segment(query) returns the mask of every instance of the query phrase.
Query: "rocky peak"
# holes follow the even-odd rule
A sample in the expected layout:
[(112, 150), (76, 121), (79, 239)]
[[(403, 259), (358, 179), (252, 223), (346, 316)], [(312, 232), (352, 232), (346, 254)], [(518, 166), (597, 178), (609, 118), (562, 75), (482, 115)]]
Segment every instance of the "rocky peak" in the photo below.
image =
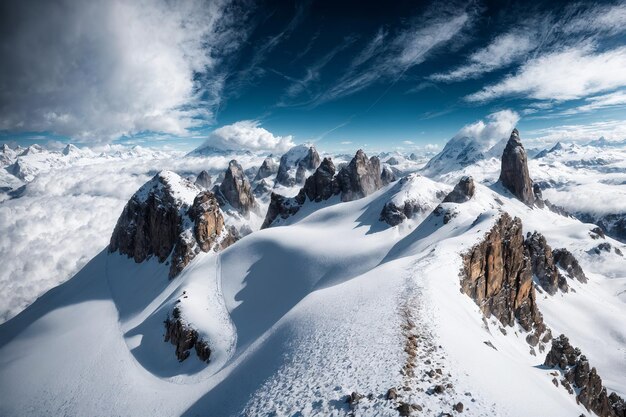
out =
[(246, 177), (240, 164), (235, 160), (231, 160), (225, 174), (224, 179), (218, 188), (220, 196), (223, 198), (223, 202), (228, 204), (245, 217), (249, 216), (250, 211), (256, 210), (257, 204), (251, 189), (251, 185)]
[(564, 292), (568, 291), (569, 287), (564, 276), (561, 275), (555, 263), (554, 255), (550, 246), (548, 245), (544, 236), (538, 232), (528, 233), (525, 243), (529, 253), (533, 273), (537, 278), (539, 286), (549, 294), (554, 295), (559, 289)]
[(278, 166), (272, 156), (265, 158), (256, 175), (254, 179), (255, 181), (259, 181), (277, 173), (278, 171)]
[(475, 192), (475, 187), (473, 179), (471, 176), (464, 176), (455, 186), (453, 190), (447, 195), (443, 201), (445, 203), (451, 202), (454, 203), (463, 203), (471, 199)]
[(516, 320), (524, 330), (528, 331), (527, 342), (535, 346), (540, 340), (545, 343), (550, 337), (537, 306), (532, 277), (532, 267), (524, 241), (521, 219), (517, 218), (513, 219), (507, 213), (503, 213), (484, 239), (463, 256), (463, 267), (461, 277), (461, 290), (475, 301), (486, 317), (495, 316), (504, 326), (513, 326)]
[(568, 249), (563, 248), (553, 250), (553, 256), (555, 264), (557, 265), (565, 271), (570, 279), (576, 279), (580, 282), (585, 283), (587, 282), (587, 278), (582, 268), (577, 260), (572, 253)]
[(170, 278), (175, 277), (196, 255), (200, 250), (207, 251), (213, 248), (217, 249), (216, 244), (226, 239), (228, 233), (223, 230), (223, 218), (213, 194), (209, 192), (198, 193), (197, 187), (189, 181), (169, 171), (161, 171), (145, 184), (134, 194), (126, 205), (116, 225), (109, 244), (109, 251), (121, 253), (133, 258), (138, 263), (154, 256), (162, 263), (170, 259)]
[(195, 185), (202, 189), (208, 190), (210, 187), (212, 182), (212, 178), (209, 173), (205, 170), (202, 170), (195, 180)]
[(381, 182), (382, 186), (385, 186), (391, 183), (391, 182), (395, 182), (397, 179), (393, 171), (390, 167), (385, 165), (382, 169), (381, 172)]
[(591, 367), (587, 359), (578, 348), (573, 347), (565, 335), (561, 335), (552, 341), (552, 346), (545, 359), (544, 365), (553, 368), (559, 369), (563, 378), (559, 381), (572, 395), (576, 395), (576, 400), (582, 404), (586, 409), (601, 417), (621, 417), (626, 415), (626, 402), (614, 392), (608, 395), (601, 378), (598, 374), (596, 368)]
[(320, 164), (320, 158), (318, 153), (314, 146), (298, 145), (290, 150), (281, 157), (276, 179), (276, 182), (282, 185), (290, 187), (299, 184), (303, 184), (308, 173), (314, 171)]
[(342, 201), (350, 201), (362, 198), (371, 194), (382, 187), (382, 182), (380, 176), (380, 160), (374, 156), (369, 160), (363, 150), (358, 150), (355, 156), (348, 165), (341, 169), (337, 176)]
[(318, 202), (326, 200), (338, 193), (338, 187), (334, 178), (335, 174), (335, 166), (330, 158), (324, 158), (324, 159), (317, 169), (314, 174), (307, 178), (304, 186), (302, 190), (309, 200)]
[(68, 155), (80, 152), (79, 149), (79, 148), (72, 144), (67, 144), (69, 145), (66, 145), (62, 152), (63, 155), (68, 156)]
[(521, 201), (528, 205), (533, 205), (535, 198), (527, 164), (527, 157), (526, 152), (521, 142), (518, 130), (514, 129), (507, 143), (502, 156), (501, 167), (501, 171), (499, 180), (505, 188), (506, 188)]

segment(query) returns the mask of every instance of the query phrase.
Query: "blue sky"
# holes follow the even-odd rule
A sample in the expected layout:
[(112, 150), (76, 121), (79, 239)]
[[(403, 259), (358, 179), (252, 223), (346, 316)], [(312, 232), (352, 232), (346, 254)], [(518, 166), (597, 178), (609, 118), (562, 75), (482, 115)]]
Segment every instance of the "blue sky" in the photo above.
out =
[[(279, 143), (312, 141), (329, 150), (416, 148), (443, 144), (463, 127), (508, 109), (516, 117), (506, 121), (517, 125), (523, 136), (540, 144), (559, 140), (626, 139), (626, 2), (524, 2), (372, 2), (354, 1), (276, 2), (190, 1), (181, 3), (151, 0), (139, 6), (114, 0), (94, 5), (68, 0), (53, 3), (40, 0), (30, 0), (3, 6), (1, 50), (6, 58), (0, 65), (0, 140), (27, 143), (54, 140), (79, 142), (88, 145), (117, 142), (190, 149), (202, 143), (217, 128), (222, 135), (234, 134), (236, 147), (267, 148)], [(268, 136), (266, 141), (249, 139), (257, 134)]]

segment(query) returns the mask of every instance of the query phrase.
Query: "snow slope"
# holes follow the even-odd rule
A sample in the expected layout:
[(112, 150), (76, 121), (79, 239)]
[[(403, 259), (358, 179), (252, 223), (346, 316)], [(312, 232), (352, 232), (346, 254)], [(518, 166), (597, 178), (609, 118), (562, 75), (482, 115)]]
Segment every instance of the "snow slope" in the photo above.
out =
[[(509, 328), (505, 336), (493, 319), (484, 321), (473, 300), (459, 292), (460, 255), (483, 237), (503, 210), (522, 218), (525, 231), (539, 230), (553, 247), (568, 247), (580, 261), (591, 282), (573, 285), (577, 292), (539, 298), (546, 323), (581, 348), (612, 390), (626, 394), (624, 352), (626, 303), (619, 295), (626, 290), (625, 258), (614, 257), (603, 262), (586, 251), (598, 243), (588, 234), (592, 226), (541, 209), (530, 209), (501, 190), (478, 184), (475, 197), (465, 204), (445, 203), (456, 215), (447, 225), (436, 213), (403, 227), (387, 227), (378, 221), (382, 207), (399, 193), (396, 183), (367, 197), (350, 203), (311, 204), (281, 225), (251, 234), (219, 254), (200, 254), (174, 281), (167, 281), (166, 267), (151, 261), (139, 264), (118, 255), (101, 252), (72, 279), (44, 295), (22, 313), (0, 327), (0, 415), (214, 415), (218, 416), (261, 415), (398, 415), (397, 402), (384, 399), (388, 388), (397, 388), (401, 400), (419, 404), (428, 416), (450, 411), (457, 402), (464, 403), (464, 416), (580, 415), (584, 411), (563, 388), (555, 388), (540, 356), (531, 355), (520, 329)], [(164, 318), (180, 298), (187, 318), (209, 340), (216, 356), (207, 367), (192, 356), (180, 365), (176, 360), (173, 346), (162, 341)], [(364, 395), (352, 411), (344, 398), (353, 391)], [(412, 357), (405, 349), (411, 339), (418, 345), (418, 356)], [(440, 395), (431, 393), (435, 384), (452, 384)], [(626, 247), (608, 238), (612, 246)]]

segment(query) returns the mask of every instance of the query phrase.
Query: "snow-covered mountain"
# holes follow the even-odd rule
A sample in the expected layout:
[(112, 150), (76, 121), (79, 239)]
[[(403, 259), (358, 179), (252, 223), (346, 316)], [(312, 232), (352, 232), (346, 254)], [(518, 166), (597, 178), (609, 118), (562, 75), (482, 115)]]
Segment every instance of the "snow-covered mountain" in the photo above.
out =
[[(0, 415), (35, 415), (250, 415), (375, 415), (564, 416), (579, 415), (622, 416), (626, 411), (625, 319), (626, 315), (626, 246), (592, 225), (562, 214), (546, 201), (548, 188), (536, 187), (551, 171), (545, 158), (557, 158), (567, 147), (529, 161), (517, 130), (502, 145), (496, 172), (487, 171), (484, 157), (472, 165), (460, 166), (475, 158), (468, 151), (458, 169), (429, 177), (415, 173), (384, 186), (380, 160), (361, 151), (339, 169), (326, 157), (291, 195), (272, 194), (263, 229), (221, 246), (228, 223), (228, 210), (242, 207), (218, 202), (232, 193), (239, 203), (250, 200), (252, 185), (243, 173), (249, 161), (228, 162), (222, 181), (231, 184), (218, 196), (170, 171), (148, 178), (126, 205), (108, 247), (93, 257), (72, 279), (46, 293), (20, 314), (0, 326)], [(550, 162), (557, 170), (582, 169), (579, 148), (568, 158)], [(278, 210), (280, 221), (267, 220), (272, 208)], [(471, 169), (484, 173), (481, 178), (466, 175)], [(196, 164), (196, 157), (188, 157), (184, 164)]]

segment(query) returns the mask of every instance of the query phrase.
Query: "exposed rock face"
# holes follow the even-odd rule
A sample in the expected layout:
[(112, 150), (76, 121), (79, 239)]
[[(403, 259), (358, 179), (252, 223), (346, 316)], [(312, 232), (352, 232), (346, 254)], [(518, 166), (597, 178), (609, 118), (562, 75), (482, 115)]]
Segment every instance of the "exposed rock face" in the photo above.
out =
[[(128, 202), (119, 218), (111, 238), (109, 246), (110, 253), (117, 251), (133, 258), (137, 263), (142, 262), (153, 255), (162, 263), (171, 258), (169, 276), (173, 279), (193, 259), (200, 250), (205, 251), (223, 246), (223, 241), (231, 241), (224, 229), (223, 217), (214, 195), (207, 191), (197, 194), (198, 190), (192, 183), (171, 172), (162, 171), (138, 190)], [(196, 196), (193, 202), (187, 201), (192, 195)]]
[(502, 155), (501, 170), (499, 181), (512, 193), (521, 201), (528, 205), (532, 205), (535, 199), (533, 191), (533, 188), (528, 169), (526, 152), (521, 142), (517, 129), (514, 129)]
[(274, 221), (279, 218), (285, 219), (297, 213), (304, 202), (304, 194), (302, 191), (295, 197), (291, 198), (272, 192), (267, 213), (263, 223), (261, 229), (271, 226)]
[(546, 357), (544, 365), (555, 368), (560, 368), (564, 378), (560, 382), (572, 394), (578, 392), (575, 398), (589, 410), (601, 417), (622, 417), (626, 415), (626, 402), (614, 392), (608, 395), (601, 378), (597, 373), (596, 369), (591, 367), (586, 357), (582, 355), (580, 350), (571, 346), (567, 337), (562, 335), (552, 341), (552, 346)]
[(159, 173), (150, 181), (143, 186), (127, 203), (119, 219), (112, 235), (109, 247), (111, 252), (118, 251), (129, 256), (139, 263), (151, 256), (156, 256), (160, 262), (164, 262), (169, 256), (178, 241), (184, 207), (184, 203), (175, 198), (172, 189), (178, 182), (182, 182), (183, 186), (194, 187), (191, 183), (185, 184), (181, 177)]
[(213, 194), (207, 191), (204, 191), (197, 195), (194, 200), (193, 204), (188, 213), (190, 218), (194, 223), (194, 236), (201, 250), (205, 252), (209, 251), (213, 246), (224, 230), (224, 221), (217, 200)]
[(197, 355), (200, 360), (204, 362), (208, 362), (211, 354), (211, 350), (207, 342), (200, 338), (197, 331), (189, 326), (181, 319), (179, 310), (176, 307), (173, 312), (173, 317), (171, 318), (168, 316), (164, 323), (165, 325), (165, 336), (164, 341), (169, 342), (176, 347), (176, 355), (180, 363), (190, 356), (190, 350), (195, 349)]
[(309, 200), (318, 202), (326, 200), (339, 192), (338, 185), (334, 178), (335, 174), (335, 166), (330, 158), (324, 158), (324, 159), (313, 175), (310, 176), (306, 181), (302, 190)]
[(536, 344), (541, 334), (546, 330), (541, 313), (538, 311), (532, 277), (532, 270), (522, 231), (522, 224), (519, 218), (512, 219), (507, 213), (503, 213), (494, 226), (487, 234), (484, 240), (475, 246), (463, 256), (463, 264), (461, 290), (475, 301), (486, 317), (494, 316), (504, 325), (512, 326), (516, 320), (524, 330), (535, 333), (529, 343)]
[(530, 258), (533, 273), (537, 277), (539, 285), (550, 295), (554, 295), (558, 289), (566, 293), (569, 288), (565, 278), (559, 272), (555, 264), (553, 253), (544, 236), (536, 231), (532, 235), (529, 233), (525, 242)]
[(382, 187), (380, 175), (380, 160), (376, 157), (372, 157), (369, 161), (363, 150), (358, 150), (355, 156), (347, 166), (341, 169), (337, 176), (337, 179), (341, 193), (341, 200), (345, 202), (359, 199), (371, 194)]
[(278, 166), (272, 156), (265, 158), (256, 175), (254, 179), (256, 181), (262, 180), (275, 174), (278, 172)]
[(543, 199), (542, 192), (540, 185), (534, 182), (533, 187), (533, 193), (535, 201), (535, 205), (540, 208), (544, 208), (545, 207), (545, 203)]
[(340, 193), (342, 201), (350, 201), (367, 196), (382, 186), (380, 175), (380, 162), (377, 157), (367, 158), (363, 151), (359, 150), (351, 162), (335, 176), (335, 166), (330, 158), (325, 158), (314, 173), (306, 180), (304, 186), (294, 198), (288, 198), (278, 194), (272, 193), (269, 207), (262, 228), (268, 227), (279, 217), (285, 219), (297, 213), (308, 197), (310, 201), (320, 202)]
[(291, 149), (281, 157), (276, 179), (277, 183), (290, 187), (299, 184), (303, 184), (306, 178), (307, 172), (314, 171), (320, 164), (320, 158), (318, 153), (314, 146), (299, 145)]
[(219, 187), (220, 196), (229, 204), (242, 215), (248, 217), (251, 210), (256, 210), (257, 204), (251, 189), (250, 183), (244, 174), (242, 167), (235, 159), (229, 162), (229, 166), (225, 172), (225, 177)]
[(384, 186), (396, 181), (396, 177), (392, 169), (387, 166), (382, 167), (381, 176), (381, 185)]
[(606, 235), (608, 235), (619, 241), (626, 243), (626, 212), (617, 212), (608, 214), (600, 215), (589, 213), (576, 213), (576, 217), (582, 221), (588, 223), (593, 223), (598, 225)]
[(445, 203), (451, 202), (454, 203), (463, 203), (471, 199), (475, 192), (475, 187), (474, 183), (473, 178), (468, 176), (464, 176), (455, 186), (453, 190), (447, 195), (443, 201)]
[(560, 249), (556, 249), (553, 251), (554, 263), (564, 270), (565, 270), (569, 278), (576, 279), (580, 282), (585, 283), (587, 282), (587, 278), (577, 259), (573, 255), (573, 254), (564, 248)]
[(199, 187), (203, 189), (208, 190), (210, 187), (212, 182), (212, 178), (211, 177), (206, 170), (202, 170), (195, 180), (195, 184)]

